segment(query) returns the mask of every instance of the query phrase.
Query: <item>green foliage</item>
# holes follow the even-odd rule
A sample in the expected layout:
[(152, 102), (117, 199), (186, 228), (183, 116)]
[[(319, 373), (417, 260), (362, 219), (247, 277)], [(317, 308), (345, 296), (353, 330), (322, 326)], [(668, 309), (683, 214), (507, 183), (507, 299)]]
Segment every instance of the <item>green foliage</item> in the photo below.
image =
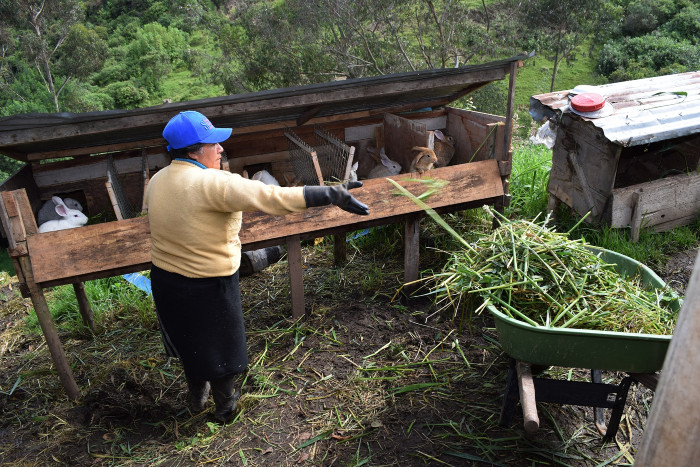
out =
[(114, 98), (104, 89), (91, 85), (87, 83), (75, 80), (68, 83), (64, 91), (62, 99), (63, 106), (70, 109), (74, 112), (83, 112), (109, 110), (114, 109)]
[(687, 41), (678, 41), (658, 33), (653, 33), (648, 35), (623, 39), (619, 41), (606, 44), (600, 54), (598, 64), (598, 71), (613, 81), (620, 81), (681, 72), (700, 68), (700, 49), (696, 46)]
[[(123, 319), (136, 321), (138, 325), (148, 329), (155, 327), (156, 319), (152, 311), (153, 307), (152, 297), (129, 283), (121, 276), (95, 280), (85, 282), (85, 291), (92, 308), (96, 324), (99, 326), (104, 319)], [(70, 285), (58, 286), (50, 292), (49, 309), (54, 322), (58, 328), (81, 334), (89, 332), (83, 325), (73, 287)], [(27, 316), (28, 327), (37, 333), (41, 332), (36, 314), (32, 313)]]
[(537, 145), (527, 142), (522, 142), (514, 144), (514, 152), (512, 173), (510, 181), (511, 202), (506, 212), (509, 217), (532, 219), (546, 211), (548, 200), (547, 186), (549, 182), (549, 175), (552, 165), (552, 151), (541, 145)]
[(187, 38), (185, 33), (176, 28), (170, 27), (166, 28), (158, 23), (149, 23), (138, 30), (133, 41), (129, 44), (127, 55), (131, 65), (139, 70), (139, 80), (149, 92), (159, 92), (161, 79), (170, 72), (180, 59), (182, 52), (187, 44)]
[(627, 8), (624, 21), (617, 36), (606, 43), (599, 54), (597, 68), (599, 72), (613, 81), (620, 81), (688, 71), (700, 68), (700, 51), (697, 46), (700, 32), (700, 6), (685, 0), (638, 0), (630, 3)]
[(76, 24), (70, 30), (63, 46), (56, 65), (56, 71), (65, 76), (74, 76), (78, 78), (83, 78), (100, 69), (104, 62), (107, 51), (107, 45), (102, 39), (96, 31), (87, 28), (81, 24)]
[(8, 178), (23, 167), (24, 163), (0, 154), (0, 183), (4, 182)]
[(147, 100), (149, 96), (148, 91), (140, 87), (134, 81), (123, 81), (121, 82), (110, 83), (106, 88), (107, 93), (110, 95), (114, 102), (115, 107), (119, 109), (128, 109), (137, 108)]

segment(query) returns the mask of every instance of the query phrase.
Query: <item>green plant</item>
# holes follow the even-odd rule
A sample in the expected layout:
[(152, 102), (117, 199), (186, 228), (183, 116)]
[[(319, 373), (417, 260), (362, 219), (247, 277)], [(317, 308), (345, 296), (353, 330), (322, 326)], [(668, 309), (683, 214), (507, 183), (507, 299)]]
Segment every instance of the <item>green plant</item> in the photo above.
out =
[(533, 218), (546, 210), (548, 199), (547, 185), (549, 181), (549, 175), (552, 165), (552, 151), (541, 145), (520, 142), (515, 144), (513, 159), (513, 167), (510, 182), (511, 202), (506, 212), (510, 217)]
[[(138, 326), (149, 329), (155, 327), (156, 318), (154, 313), (152, 297), (127, 282), (120, 276), (89, 281), (85, 282), (85, 290), (97, 324), (106, 319), (118, 319), (136, 322)], [(57, 327), (71, 332), (82, 333), (86, 331), (80, 315), (74, 291), (72, 285), (63, 285), (56, 288), (47, 293), (47, 300), (52, 318)], [(38, 320), (34, 312), (27, 316), (27, 326), (35, 332), (39, 332)]]

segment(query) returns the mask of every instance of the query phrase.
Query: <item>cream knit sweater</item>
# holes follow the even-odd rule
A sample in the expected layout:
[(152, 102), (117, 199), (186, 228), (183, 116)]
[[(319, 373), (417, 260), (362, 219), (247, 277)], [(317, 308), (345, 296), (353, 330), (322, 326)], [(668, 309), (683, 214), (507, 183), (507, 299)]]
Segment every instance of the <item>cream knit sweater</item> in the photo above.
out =
[(277, 187), (246, 179), (236, 174), (214, 169), (204, 169), (188, 161), (173, 160), (171, 164), (155, 174), (148, 184), (146, 198), (152, 243), (151, 251), (152, 263), (159, 268), (193, 278), (228, 276), (236, 272), (240, 266), (241, 246), (239, 235), (243, 211), (262, 211), (276, 216), (306, 210), (303, 187)]

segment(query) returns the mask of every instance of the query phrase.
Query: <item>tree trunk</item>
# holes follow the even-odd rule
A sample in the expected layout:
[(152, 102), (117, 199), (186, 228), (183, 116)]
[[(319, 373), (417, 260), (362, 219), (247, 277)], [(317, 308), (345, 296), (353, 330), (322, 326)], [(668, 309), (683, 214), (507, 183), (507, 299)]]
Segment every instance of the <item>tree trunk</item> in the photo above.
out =
[(553, 69), (550, 87), (550, 92), (554, 92), (554, 88), (557, 72), (560, 59), (559, 58), (559, 50), (557, 49), (555, 53), (555, 57), (553, 63)]

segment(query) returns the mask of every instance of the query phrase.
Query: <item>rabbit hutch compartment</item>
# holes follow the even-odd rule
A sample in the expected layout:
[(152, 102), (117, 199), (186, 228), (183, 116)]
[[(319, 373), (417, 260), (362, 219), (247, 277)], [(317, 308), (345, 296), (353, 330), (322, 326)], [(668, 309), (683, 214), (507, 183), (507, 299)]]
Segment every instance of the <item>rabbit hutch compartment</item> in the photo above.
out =
[[(62, 383), (71, 399), (80, 395), (46, 305), (43, 288), (72, 283), (85, 324), (90, 325), (92, 315), (82, 281), (147, 270), (150, 266), (150, 235), (147, 216), (140, 212), (143, 193), (150, 177), (170, 162), (161, 133), (168, 120), (181, 111), (196, 110), (207, 116), (216, 127), (234, 127), (233, 135), (222, 143), (226, 156), (221, 168), (249, 177), (264, 170), (281, 185), (337, 183), (355, 174), (362, 180), (376, 164), (378, 148), (403, 169), (390, 177), (417, 196), (426, 190), (421, 177), (445, 181), (444, 186), (424, 201), (439, 213), (490, 205), (501, 208), (508, 202), (508, 178), (511, 168), (511, 128), (516, 73), (526, 55), (484, 64), (356, 79), (176, 103), (136, 110), (95, 112), (79, 114), (27, 114), (0, 119), (0, 153), (27, 164), (2, 185), (0, 212), (4, 239), (17, 273), (23, 295), (31, 298)], [(240, 238), (244, 251), (285, 244), (289, 268), (291, 312), (296, 317), (304, 313), (301, 241), (333, 234), (336, 260), (344, 259), (345, 233), (383, 224), (404, 223), (404, 278), (408, 282), (418, 278), (419, 222), (425, 213), (407, 197), (394, 195), (395, 187), (383, 177), (366, 179), (363, 186), (352, 191), (354, 196), (371, 207), (370, 216), (354, 216), (330, 205), (284, 216), (273, 216), (258, 212), (245, 213)], [(91, 219), (100, 218), (81, 227), (38, 234), (36, 215), (42, 204), (54, 195), (77, 199)], [(450, 103), (490, 83), (509, 77), (506, 117), (449, 107)], [(455, 151), (448, 165), (410, 174), (414, 146), (433, 148), (439, 132), (453, 137)], [(130, 206), (135, 214), (125, 215), (122, 211)], [(343, 159), (338, 163), (328, 163), (334, 156)]]
[[(532, 96), (530, 100), (530, 113), (535, 121), (549, 121), (556, 131), (549, 185), (550, 200), (549, 209), (553, 210), (563, 202), (580, 216), (588, 214), (586, 221), (618, 228), (630, 228), (633, 241), (638, 241), (640, 229), (648, 227), (660, 232), (691, 223), (700, 216), (700, 72), (698, 71), (596, 86), (580, 86), (570, 90)], [(605, 109), (589, 112), (572, 110), (571, 99), (584, 92), (603, 97)]]

